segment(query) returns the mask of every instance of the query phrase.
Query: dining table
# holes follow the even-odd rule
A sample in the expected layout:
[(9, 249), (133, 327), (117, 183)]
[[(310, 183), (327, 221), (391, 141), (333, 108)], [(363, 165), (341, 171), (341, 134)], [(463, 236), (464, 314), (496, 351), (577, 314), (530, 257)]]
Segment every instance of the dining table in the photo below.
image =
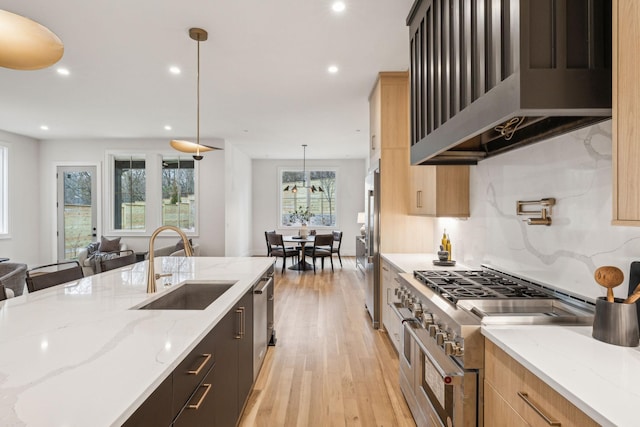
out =
[(311, 235), (305, 237), (294, 235), (288, 236), (283, 236), (283, 243), (295, 243), (300, 245), (302, 254), (299, 262), (289, 267), (289, 269), (294, 270), (300, 271), (313, 270), (313, 265), (306, 262), (305, 257), (305, 244), (309, 243), (313, 244), (315, 240), (315, 236)]

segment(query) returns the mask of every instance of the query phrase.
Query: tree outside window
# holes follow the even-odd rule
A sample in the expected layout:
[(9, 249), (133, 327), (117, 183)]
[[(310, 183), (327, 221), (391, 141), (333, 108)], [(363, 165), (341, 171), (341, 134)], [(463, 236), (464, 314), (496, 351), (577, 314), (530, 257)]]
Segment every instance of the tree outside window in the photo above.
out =
[(197, 207), (195, 193), (195, 161), (189, 158), (171, 157), (162, 157), (162, 224), (175, 226), (187, 231), (195, 231), (195, 222)]
[(306, 172), (291, 170), (281, 170), (280, 189), (281, 210), (280, 219), (280, 226), (301, 226), (300, 213), (308, 210), (312, 215), (306, 223), (311, 227), (335, 227), (337, 222), (336, 213), (336, 178), (337, 172), (333, 170), (307, 170)]
[(138, 157), (134, 156), (126, 157), (116, 156), (114, 159), (114, 187), (113, 226), (115, 230), (143, 230), (145, 227), (146, 205), (146, 177), (145, 160), (143, 156)]

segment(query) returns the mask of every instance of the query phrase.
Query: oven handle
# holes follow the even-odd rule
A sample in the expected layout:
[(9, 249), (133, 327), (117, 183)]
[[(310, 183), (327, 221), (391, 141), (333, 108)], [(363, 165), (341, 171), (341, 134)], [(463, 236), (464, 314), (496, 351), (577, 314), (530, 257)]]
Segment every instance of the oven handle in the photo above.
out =
[(404, 324), (416, 344), (420, 347), (421, 350), (429, 360), (440, 376), (445, 384), (457, 385), (462, 384), (465, 373), (453, 366), (450, 367), (448, 372), (444, 369), (424, 343), (417, 335), (410, 325)]

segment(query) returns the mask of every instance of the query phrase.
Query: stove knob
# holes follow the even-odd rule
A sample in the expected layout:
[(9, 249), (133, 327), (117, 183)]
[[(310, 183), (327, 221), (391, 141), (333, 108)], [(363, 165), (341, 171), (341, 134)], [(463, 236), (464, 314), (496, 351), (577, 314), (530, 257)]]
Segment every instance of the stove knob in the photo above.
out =
[(416, 300), (416, 298), (412, 296), (409, 296), (405, 301), (405, 307), (410, 308), (411, 308)]
[(433, 319), (433, 315), (430, 313), (425, 313), (423, 307), (422, 320), (422, 326), (426, 329), (428, 329), (431, 324), (433, 324), (434, 320)]
[(441, 332), (436, 333), (435, 337), (437, 345), (442, 346), (448, 337), (448, 334), (445, 332), (441, 331)]
[(402, 286), (398, 288), (395, 288), (394, 293), (396, 296), (400, 297), (402, 293), (406, 290), (406, 287), (404, 286)]
[(433, 324), (429, 324), (428, 329), (429, 334), (431, 337), (435, 337), (438, 330), (439, 329), (437, 325), (432, 323)]
[(423, 307), (421, 303), (419, 302), (417, 302), (413, 304), (412, 311), (414, 317), (418, 318), (422, 318), (423, 312)]
[(446, 341), (445, 340), (444, 345), (445, 354), (449, 356), (462, 356), (463, 354), (463, 349), (459, 344), (454, 341)]

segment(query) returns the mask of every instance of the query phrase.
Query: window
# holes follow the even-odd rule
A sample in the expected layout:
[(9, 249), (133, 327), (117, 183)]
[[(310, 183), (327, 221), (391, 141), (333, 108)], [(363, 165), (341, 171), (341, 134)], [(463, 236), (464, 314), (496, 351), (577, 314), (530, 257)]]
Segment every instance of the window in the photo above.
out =
[(113, 226), (114, 230), (144, 230), (146, 222), (146, 164), (144, 156), (121, 156), (117, 155), (112, 157), (114, 169), (113, 192), (114, 197), (113, 214)]
[(0, 145), (0, 234), (9, 234), (8, 223), (8, 147)]
[[(329, 169), (300, 171), (282, 169), (280, 173), (280, 226), (299, 226), (303, 220), (311, 227), (335, 227), (337, 223), (336, 212), (336, 185), (337, 171)], [(306, 211), (312, 216), (305, 215)]]
[(195, 193), (195, 162), (193, 159), (175, 156), (164, 156), (162, 159), (162, 177), (161, 181), (162, 201), (162, 225), (170, 225), (178, 227), (186, 231), (195, 231), (195, 220), (197, 211), (197, 207)]

